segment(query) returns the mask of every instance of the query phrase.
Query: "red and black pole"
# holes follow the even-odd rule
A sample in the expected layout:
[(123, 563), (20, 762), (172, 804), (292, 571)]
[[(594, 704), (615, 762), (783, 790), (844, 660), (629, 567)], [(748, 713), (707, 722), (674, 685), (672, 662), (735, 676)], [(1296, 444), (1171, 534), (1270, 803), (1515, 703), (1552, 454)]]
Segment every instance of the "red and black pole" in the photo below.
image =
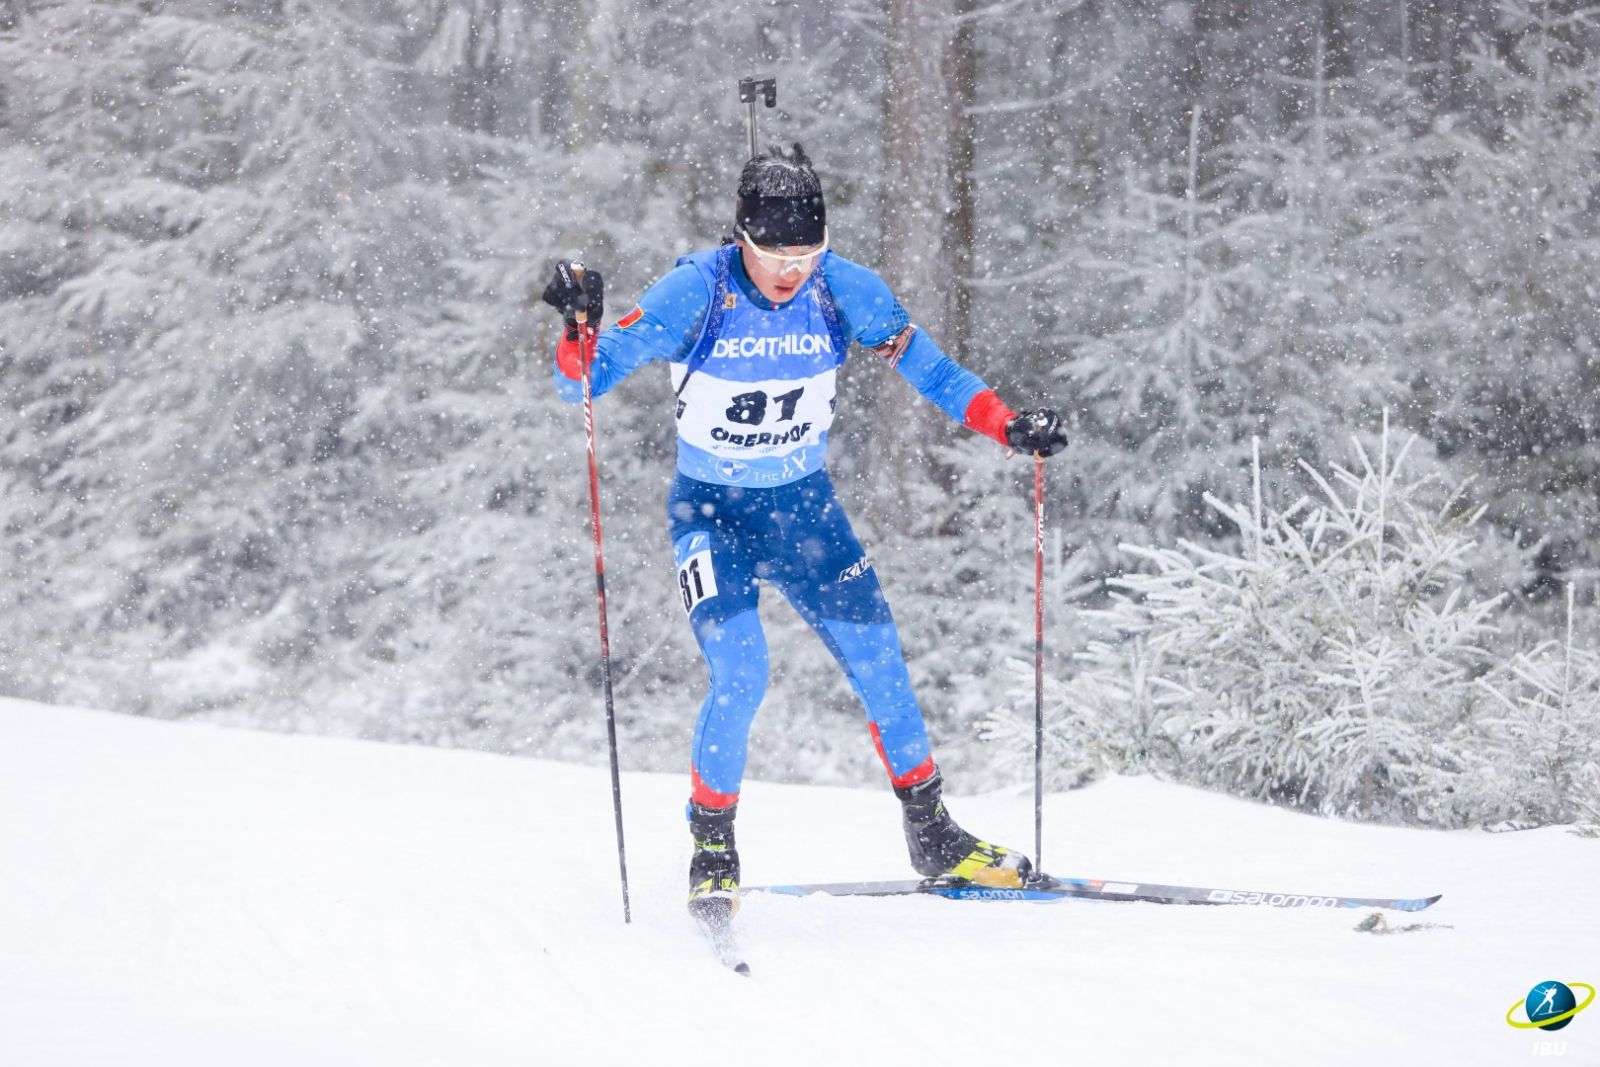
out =
[[(624, 836), (617, 737), (610, 658), (602, 541), (598, 470), (591, 375), (592, 348), (589, 344), (587, 310), (575, 311), (581, 356), (584, 419), (587, 442), (589, 485), (598, 601), (602, 683), (604, 694), (615, 824), (625, 924), (631, 922)], [(583, 267), (575, 263), (572, 268), (575, 279), (582, 286)]]
[(1044, 457), (1035, 451), (1034, 491), (1035, 495), (1035, 665), (1036, 669), (1035, 776), (1035, 842), (1034, 855), (1035, 869), (1042, 872), (1042, 824), (1044, 703)]

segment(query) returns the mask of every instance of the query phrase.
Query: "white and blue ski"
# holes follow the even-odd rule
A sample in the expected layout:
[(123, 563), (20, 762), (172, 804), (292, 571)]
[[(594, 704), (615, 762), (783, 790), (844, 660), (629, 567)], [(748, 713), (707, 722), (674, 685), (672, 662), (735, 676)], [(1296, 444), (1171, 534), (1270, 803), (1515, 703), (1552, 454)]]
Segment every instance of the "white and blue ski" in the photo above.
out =
[(1038, 875), (1020, 888), (989, 887), (963, 881), (937, 879), (777, 885), (742, 887), (742, 892), (788, 895), (880, 896), (929, 895), (962, 900), (1022, 900), (1048, 902), (1070, 899), (1178, 904), (1261, 906), (1265, 907), (1378, 908), (1402, 911), (1420, 911), (1440, 900), (1441, 894), (1421, 897), (1379, 897), (1277, 892), (1065, 878)]
[(689, 904), (689, 910), (709, 942), (719, 961), (737, 974), (749, 977), (751, 970), (739, 952), (732, 924), (733, 905), (731, 899), (719, 896), (698, 898)]

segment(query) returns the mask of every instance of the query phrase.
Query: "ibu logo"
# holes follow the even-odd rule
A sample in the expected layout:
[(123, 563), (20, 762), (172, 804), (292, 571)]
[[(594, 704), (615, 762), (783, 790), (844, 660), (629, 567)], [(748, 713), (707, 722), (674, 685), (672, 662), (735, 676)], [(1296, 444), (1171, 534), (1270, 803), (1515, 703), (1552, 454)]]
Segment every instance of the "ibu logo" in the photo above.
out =
[[(1564, 983), (1553, 979), (1536, 984), (1524, 998), (1514, 1003), (1506, 1014), (1507, 1024), (1519, 1029), (1559, 1030), (1570, 1024), (1576, 1016), (1593, 1002), (1596, 992), (1594, 986), (1580, 982)], [(1578, 1002), (1573, 986), (1588, 991), (1582, 1003)], [(1520, 1008), (1523, 1019), (1516, 1018)]]

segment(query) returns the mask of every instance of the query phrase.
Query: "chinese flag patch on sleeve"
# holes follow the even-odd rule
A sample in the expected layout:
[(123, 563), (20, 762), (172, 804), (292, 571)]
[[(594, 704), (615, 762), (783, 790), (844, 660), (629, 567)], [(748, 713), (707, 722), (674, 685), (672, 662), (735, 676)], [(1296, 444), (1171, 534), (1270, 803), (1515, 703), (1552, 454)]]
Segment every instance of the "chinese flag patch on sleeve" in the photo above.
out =
[(643, 313), (642, 308), (636, 305), (633, 309), (619, 320), (616, 324), (618, 328), (626, 328), (630, 327), (639, 321), (642, 317)]

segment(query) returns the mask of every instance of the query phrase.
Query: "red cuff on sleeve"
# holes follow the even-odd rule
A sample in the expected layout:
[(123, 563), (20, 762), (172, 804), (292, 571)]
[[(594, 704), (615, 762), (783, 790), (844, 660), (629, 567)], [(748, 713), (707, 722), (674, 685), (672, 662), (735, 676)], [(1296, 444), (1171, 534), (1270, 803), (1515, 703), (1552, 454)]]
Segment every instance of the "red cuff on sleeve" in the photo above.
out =
[(963, 422), (966, 427), (993, 439), (1003, 445), (1007, 444), (1005, 433), (1006, 426), (1017, 414), (1000, 400), (992, 389), (985, 389), (975, 396), (965, 410)]
[[(597, 330), (586, 325), (574, 330), (563, 330), (556, 352), (558, 366), (562, 374), (575, 381), (581, 380), (584, 365), (593, 361), (597, 342)], [(578, 340), (580, 332), (583, 336), (583, 341)]]

